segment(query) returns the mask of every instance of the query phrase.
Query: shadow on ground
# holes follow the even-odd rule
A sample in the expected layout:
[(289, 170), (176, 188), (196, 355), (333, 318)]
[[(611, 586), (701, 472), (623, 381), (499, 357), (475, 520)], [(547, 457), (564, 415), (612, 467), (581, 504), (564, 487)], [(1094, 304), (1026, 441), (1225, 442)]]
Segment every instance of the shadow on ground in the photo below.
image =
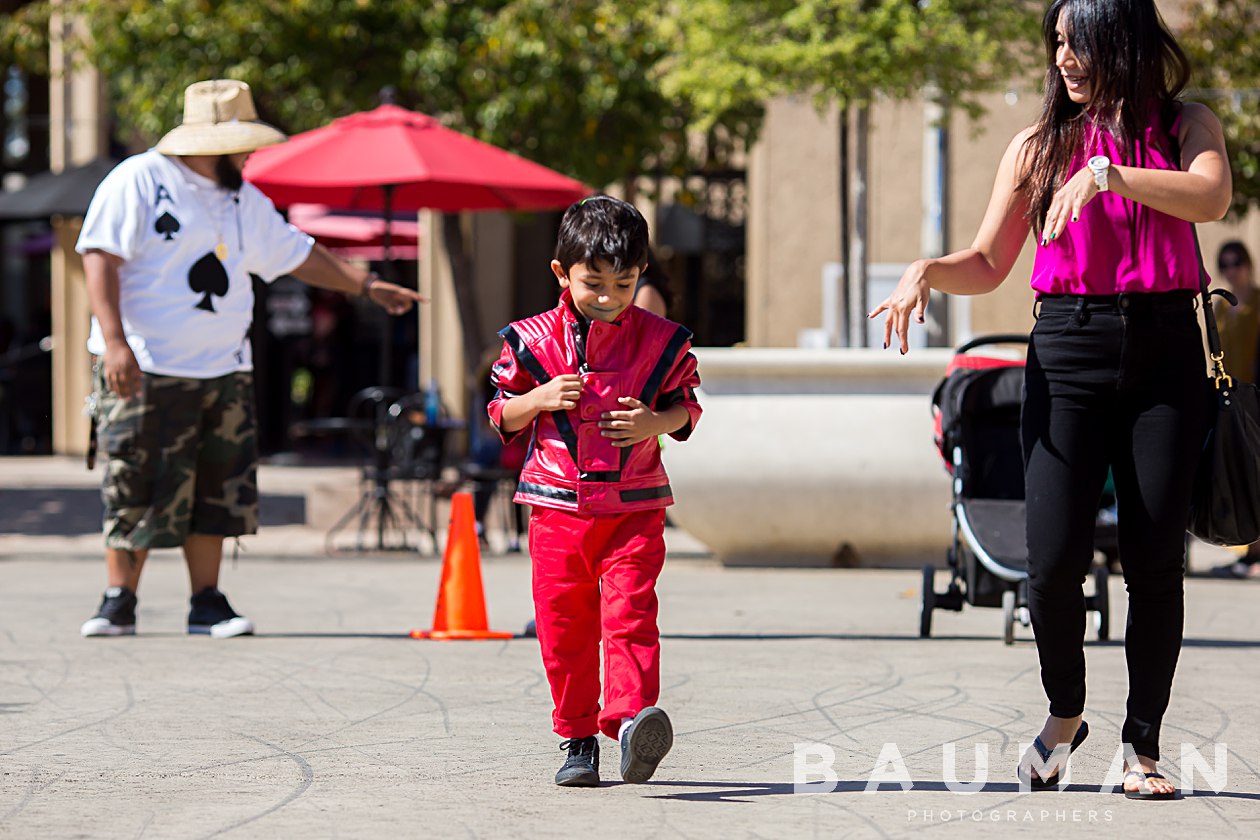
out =
[[(70, 536), (99, 533), (101, 529), (102, 507), (99, 489), (94, 488), (18, 488), (0, 490), (0, 534), (17, 534), (35, 536)], [(264, 495), (260, 496), (260, 525), (276, 526), (306, 523), (305, 497), (294, 495)]]
[[(671, 787), (697, 789), (685, 792), (661, 794), (649, 798), (705, 802), (740, 802), (756, 797), (795, 795), (794, 784), (782, 782), (755, 783), (662, 781), (649, 783), (653, 787)], [(841, 780), (830, 790), (817, 788), (810, 795), (865, 793), (869, 782), (861, 780)], [(1176, 798), (1213, 797), (1260, 801), (1260, 794), (1251, 792), (1199, 790)], [(1017, 782), (988, 782), (983, 785), (980, 792), (1018, 794), (1021, 788)], [(914, 781), (912, 790), (926, 792), (950, 792), (949, 786), (944, 781)], [(1069, 784), (1058, 793), (1081, 794), (1097, 797), (1100, 791), (1098, 786), (1081, 784)], [(902, 792), (901, 785), (884, 781), (872, 794)], [(1121, 795), (1117, 788), (1113, 793), (1119, 799)]]

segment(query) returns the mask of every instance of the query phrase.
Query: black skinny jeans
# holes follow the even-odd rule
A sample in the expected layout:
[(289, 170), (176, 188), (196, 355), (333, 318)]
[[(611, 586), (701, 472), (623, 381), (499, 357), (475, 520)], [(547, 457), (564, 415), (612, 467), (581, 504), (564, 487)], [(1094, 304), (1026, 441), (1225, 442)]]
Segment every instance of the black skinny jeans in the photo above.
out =
[(1130, 688), (1122, 737), (1139, 754), (1158, 759), (1160, 724), (1168, 703), (1182, 639), (1184, 612), (1185, 533), (1191, 489), (1208, 415), (1205, 360), (1193, 291), (1105, 296), (1043, 295), (1029, 347), (1021, 425), (1026, 479), (1029, 605), (1051, 715), (1062, 717), (1081, 715), (1085, 704), (1084, 601), (1082, 586), (1091, 564), (1096, 513), (1109, 466), (1113, 471), (1118, 507), (1118, 542), (1129, 604), (1125, 643)]

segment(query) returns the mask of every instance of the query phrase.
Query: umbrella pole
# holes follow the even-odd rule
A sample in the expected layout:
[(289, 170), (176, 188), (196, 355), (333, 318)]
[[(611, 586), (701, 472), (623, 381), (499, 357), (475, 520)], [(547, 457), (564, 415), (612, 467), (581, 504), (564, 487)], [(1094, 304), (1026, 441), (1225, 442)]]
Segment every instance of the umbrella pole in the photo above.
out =
[[(394, 506), (401, 503), (394, 500), (390, 487), (390, 475), (391, 459), (388, 447), (381, 444), (387, 439), (383, 436), (384, 425), (383, 404), (377, 407), (377, 427), (375, 436), (377, 455), (374, 496), (376, 503), (378, 550), (385, 548), (385, 532), (389, 521), (396, 520)], [(380, 308), (381, 325), (379, 349), (378, 380), (382, 388), (390, 388), (393, 324), (392, 317), (384, 308)], [(385, 280), (392, 283), (394, 279), (390, 238), (393, 185), (384, 185), (383, 190), (383, 205), (386, 222), (382, 245), (383, 268)], [(405, 532), (402, 546), (406, 547)]]
[[(392, 354), (393, 323), (388, 312), (382, 308), (379, 313), (383, 324), (380, 337), (378, 368), (378, 382), (383, 386), (389, 386), (392, 370), (391, 358)], [(392, 210), (393, 185), (383, 185), (383, 207), (385, 219), (385, 225), (382, 243), (383, 270), (385, 280), (392, 283), (395, 281), (391, 250)]]

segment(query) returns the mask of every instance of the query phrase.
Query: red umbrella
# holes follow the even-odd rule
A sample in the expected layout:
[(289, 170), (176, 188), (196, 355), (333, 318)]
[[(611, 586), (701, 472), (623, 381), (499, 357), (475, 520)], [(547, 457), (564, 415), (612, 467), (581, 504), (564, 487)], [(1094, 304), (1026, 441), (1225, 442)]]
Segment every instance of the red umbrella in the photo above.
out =
[[(392, 259), (417, 259), (419, 252), (419, 224), (413, 220), (394, 220), (388, 225), (383, 217), (338, 214), (321, 205), (307, 204), (294, 204), (289, 207), (289, 219), (292, 224), (338, 254), (344, 256), (375, 260)], [(391, 253), (387, 256), (382, 249), (387, 231), (391, 242)]]
[(244, 175), (281, 207), (297, 202), (316, 203), (348, 209), (431, 209), (446, 212), (494, 209), (536, 210), (568, 206), (591, 191), (582, 183), (535, 163), (445, 127), (432, 117), (392, 105), (383, 105), (375, 109), (334, 120), (329, 125), (293, 136), (288, 142), (258, 150), (249, 158)]
[[(446, 212), (499, 209), (534, 210), (565, 207), (591, 192), (584, 184), (545, 167), (445, 127), (431, 117), (393, 105), (382, 105), (372, 110), (337, 119), (328, 125), (293, 136), (288, 142), (254, 151), (247, 163), (243, 175), (283, 208), (294, 203), (315, 203), (346, 209), (380, 209), (388, 219), (393, 210), (431, 209)], [(476, 305), (466, 282), (456, 282), (456, 296), (464, 328), (466, 364), (471, 372), (481, 353)], [(387, 266), (391, 250), (390, 228), (384, 229), (383, 250)], [(381, 368), (383, 383), (388, 377), (387, 345), (382, 343)], [(458, 279), (462, 270), (452, 251), (453, 270)]]

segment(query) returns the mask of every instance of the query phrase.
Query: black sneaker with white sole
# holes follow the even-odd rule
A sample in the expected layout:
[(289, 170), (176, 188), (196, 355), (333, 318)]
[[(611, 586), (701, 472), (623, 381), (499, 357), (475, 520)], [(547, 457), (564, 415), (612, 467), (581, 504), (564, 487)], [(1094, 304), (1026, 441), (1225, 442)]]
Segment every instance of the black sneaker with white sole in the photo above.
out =
[(252, 635), (255, 629), (253, 624), (248, 618), (241, 616), (233, 610), (224, 594), (216, 588), (208, 587), (190, 597), (191, 606), (188, 618), (188, 633), (195, 635), (208, 635), (214, 638), (226, 638), (244, 635)]
[(597, 787), (600, 781), (598, 772), (599, 758), (599, 747), (596, 735), (583, 738), (567, 739), (560, 744), (560, 748), (569, 752), (560, 770), (556, 773), (555, 784), (562, 786), (587, 787)]
[(672, 725), (666, 713), (658, 707), (653, 706), (644, 709), (636, 715), (621, 737), (621, 774), (624, 782), (637, 784), (649, 781), (659, 763), (672, 747), (673, 738)]
[(134, 592), (124, 587), (110, 587), (105, 590), (99, 609), (96, 614), (82, 625), (80, 631), (83, 637), (135, 635), (136, 614), (137, 598)]

